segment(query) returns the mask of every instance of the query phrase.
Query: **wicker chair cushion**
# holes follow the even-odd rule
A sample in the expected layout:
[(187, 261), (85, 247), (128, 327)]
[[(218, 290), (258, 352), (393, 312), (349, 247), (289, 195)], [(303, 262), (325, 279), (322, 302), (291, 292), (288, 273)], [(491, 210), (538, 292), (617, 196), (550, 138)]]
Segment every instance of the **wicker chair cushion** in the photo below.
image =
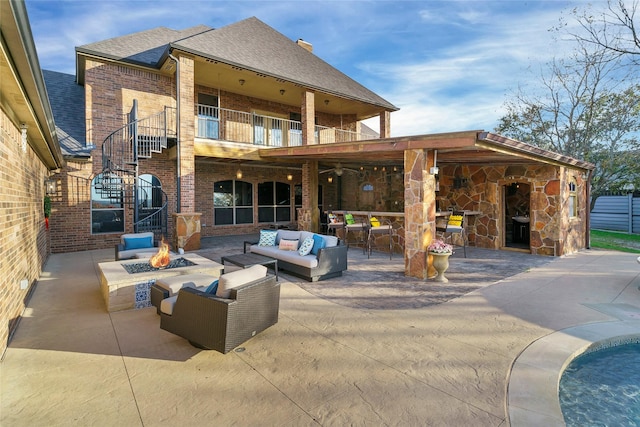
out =
[(175, 303), (178, 297), (178, 295), (174, 295), (174, 296), (167, 298), (166, 298), (161, 301), (160, 308), (161, 312), (170, 315), (172, 314)]
[(209, 286), (216, 277), (208, 274), (196, 273), (191, 274), (175, 276), (163, 278), (156, 280), (156, 285), (163, 288), (168, 291), (170, 296), (175, 294), (182, 288), (187, 286), (197, 288)]
[(221, 275), (218, 282), (218, 288), (216, 294), (216, 296), (223, 298), (229, 298), (232, 289), (266, 276), (267, 272), (267, 267), (260, 265), (255, 265), (248, 268), (235, 271)]

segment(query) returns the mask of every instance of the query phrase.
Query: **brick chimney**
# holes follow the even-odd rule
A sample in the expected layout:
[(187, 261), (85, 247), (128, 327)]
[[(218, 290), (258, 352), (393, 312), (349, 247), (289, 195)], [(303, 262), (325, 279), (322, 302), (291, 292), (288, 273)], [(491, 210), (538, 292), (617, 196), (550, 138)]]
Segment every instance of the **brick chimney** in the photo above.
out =
[(313, 48), (312, 44), (307, 42), (302, 39), (298, 39), (296, 43), (305, 49), (310, 52), (313, 52)]

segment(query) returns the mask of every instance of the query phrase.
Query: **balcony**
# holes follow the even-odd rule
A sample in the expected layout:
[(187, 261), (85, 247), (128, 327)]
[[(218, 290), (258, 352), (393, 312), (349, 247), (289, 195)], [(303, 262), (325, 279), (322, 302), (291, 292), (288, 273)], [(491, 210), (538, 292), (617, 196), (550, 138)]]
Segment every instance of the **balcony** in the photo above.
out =
[[(196, 137), (217, 140), (245, 143), (256, 145), (272, 147), (293, 147), (302, 145), (302, 123), (298, 121), (232, 110), (200, 104), (196, 104)], [(315, 144), (324, 144), (357, 141), (371, 139), (371, 136), (350, 131), (315, 125)]]

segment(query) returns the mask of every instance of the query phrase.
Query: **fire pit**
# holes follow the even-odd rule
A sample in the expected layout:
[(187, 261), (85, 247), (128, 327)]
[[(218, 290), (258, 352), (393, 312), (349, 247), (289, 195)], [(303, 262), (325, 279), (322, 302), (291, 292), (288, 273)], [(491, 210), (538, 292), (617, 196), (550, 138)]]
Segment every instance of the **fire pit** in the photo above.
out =
[(151, 306), (149, 288), (160, 278), (197, 273), (210, 274), (212, 278), (219, 277), (223, 266), (216, 262), (195, 254), (186, 254), (171, 260), (167, 246), (167, 262), (164, 267), (160, 266), (154, 267), (149, 262), (137, 259), (99, 263), (101, 289), (107, 308), (109, 312), (128, 309), (149, 307)]
[(123, 266), (129, 274), (141, 273), (154, 271), (191, 266), (195, 265), (193, 262), (187, 259), (181, 257), (176, 259), (170, 260), (166, 265), (158, 267), (154, 267), (151, 262), (140, 262), (133, 264), (123, 264)]

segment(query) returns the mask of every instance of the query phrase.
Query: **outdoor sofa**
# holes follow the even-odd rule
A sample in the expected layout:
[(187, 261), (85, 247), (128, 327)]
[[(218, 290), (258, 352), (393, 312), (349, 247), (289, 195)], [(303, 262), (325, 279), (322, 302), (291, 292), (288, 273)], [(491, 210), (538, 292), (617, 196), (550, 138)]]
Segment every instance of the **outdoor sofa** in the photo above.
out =
[(252, 337), (278, 322), (280, 287), (274, 275), (267, 275), (267, 268), (261, 265), (255, 265), (249, 268), (237, 270), (222, 275), (207, 288), (182, 287), (175, 296), (162, 300), (160, 307), (160, 328), (184, 338), (195, 347), (227, 353)]
[(341, 276), (343, 271), (347, 269), (347, 255), (348, 247), (339, 239), (335, 236), (321, 235), (306, 231), (281, 230), (261, 230), (259, 242), (246, 242), (245, 247), (249, 244), (249, 252), (270, 257), (278, 260), (278, 269), (287, 271), (310, 282)]

